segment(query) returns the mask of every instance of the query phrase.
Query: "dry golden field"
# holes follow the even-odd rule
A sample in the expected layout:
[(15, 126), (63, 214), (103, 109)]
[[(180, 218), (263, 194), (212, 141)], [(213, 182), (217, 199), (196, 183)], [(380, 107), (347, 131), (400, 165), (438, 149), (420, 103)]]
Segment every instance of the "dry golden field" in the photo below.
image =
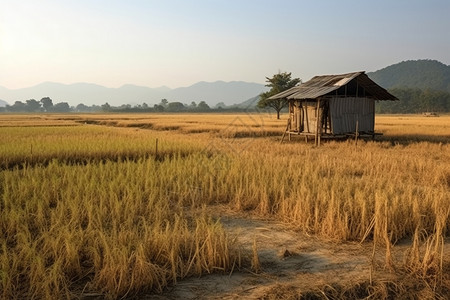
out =
[(86, 114), (0, 115), (0, 299), (109, 298), (202, 298), (323, 299), (366, 298), (375, 299), (405, 297), (421, 299), (445, 299), (450, 293), (450, 116), (430, 117), (411, 115), (376, 116), (376, 131), (384, 133), (374, 141), (325, 141), (320, 148), (299, 138), (280, 144), (280, 139), (287, 121), (276, 119), (274, 115), (254, 114)]

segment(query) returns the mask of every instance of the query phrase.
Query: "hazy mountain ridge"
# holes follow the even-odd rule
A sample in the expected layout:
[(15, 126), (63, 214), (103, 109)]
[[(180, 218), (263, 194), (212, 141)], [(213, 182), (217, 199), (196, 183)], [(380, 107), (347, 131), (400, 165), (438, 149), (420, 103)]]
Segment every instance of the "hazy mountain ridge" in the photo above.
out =
[(435, 60), (411, 60), (398, 63), (372, 73), (367, 73), (370, 78), (385, 88), (391, 93), (398, 97), (400, 101), (382, 101), (376, 104), (376, 112), (381, 113), (411, 113), (440, 112), (444, 113), (450, 111), (450, 66), (444, 64)]
[(258, 103), (260, 98), (260, 95), (255, 96), (241, 103), (233, 105), (232, 107), (236, 108), (245, 109), (251, 109), (257, 106)]
[(214, 82), (199, 82), (188, 87), (183, 87), (172, 89), (165, 86), (153, 88), (128, 84), (122, 86), (118, 88), (110, 88), (90, 83), (83, 83), (65, 84), (50, 82), (45, 82), (32, 87), (17, 89), (8, 89), (0, 86), (0, 97), (12, 105), (16, 101), (25, 101), (29, 99), (34, 99), (39, 100), (44, 97), (51, 97), (54, 103), (59, 102), (67, 102), (73, 106), (82, 103), (86, 105), (100, 105), (107, 102), (111, 105), (116, 106), (132, 103), (146, 103), (150, 105), (158, 103), (164, 98), (171, 102), (176, 101), (189, 104), (193, 101), (197, 102), (204, 101), (210, 105), (214, 105), (220, 102), (230, 105), (242, 102), (261, 93), (267, 89), (263, 84), (235, 81), (229, 82), (218, 81)]
[[(189, 105), (193, 100), (197, 103), (204, 101), (212, 107), (221, 102), (227, 106), (246, 107), (256, 106), (259, 94), (269, 89), (262, 84), (239, 81), (223, 82), (225, 81), (207, 82), (202, 81), (189, 86), (172, 89), (165, 86), (154, 88), (130, 84), (126, 84), (118, 88), (110, 88), (90, 83), (84, 83), (64, 84), (52, 82), (45, 82), (32, 87), (17, 89), (8, 89), (0, 86), (0, 106), (11, 105), (16, 101), (24, 102), (29, 99), (39, 100), (44, 97), (51, 97), (54, 103), (67, 102), (72, 106), (82, 103), (86, 105), (101, 105), (107, 102), (112, 106), (120, 106), (124, 104), (137, 104), (146, 103), (151, 106), (166, 98), (169, 102), (181, 102)], [(384, 68), (374, 72), (368, 72), (367, 75), (378, 84), (387, 89), (403, 87), (450, 92), (450, 66), (435, 60), (407, 60)]]
[(426, 60), (410, 60), (391, 65), (375, 72), (370, 72), (366, 74), (378, 84), (387, 89), (402, 87), (406, 87), (450, 92), (450, 66), (444, 64), (436, 60)]

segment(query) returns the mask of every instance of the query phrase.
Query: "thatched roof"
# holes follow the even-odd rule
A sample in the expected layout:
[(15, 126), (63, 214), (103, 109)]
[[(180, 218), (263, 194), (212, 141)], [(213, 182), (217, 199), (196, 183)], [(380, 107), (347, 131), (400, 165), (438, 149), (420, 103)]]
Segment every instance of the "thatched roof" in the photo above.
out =
[(316, 76), (306, 82), (271, 97), (268, 99), (280, 99), (284, 98), (291, 99), (315, 99), (327, 95), (334, 95), (335, 91), (355, 80), (358, 86), (364, 89), (365, 93), (365, 97), (377, 100), (399, 100), (373, 81), (366, 75), (364, 71), (350, 73), (337, 75), (328, 75)]

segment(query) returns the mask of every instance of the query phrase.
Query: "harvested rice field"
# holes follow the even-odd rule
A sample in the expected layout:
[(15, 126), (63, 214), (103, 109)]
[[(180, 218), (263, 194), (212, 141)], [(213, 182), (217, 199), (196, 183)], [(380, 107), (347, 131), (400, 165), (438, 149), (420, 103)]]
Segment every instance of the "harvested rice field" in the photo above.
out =
[(384, 134), (372, 140), (326, 140), (318, 147), (299, 138), (279, 143), (286, 124), (286, 115), (278, 121), (272, 114), (0, 114), (0, 299), (241, 299), (391, 299), (400, 298), (423, 299), (448, 299), (450, 292), (450, 116), (430, 117), (415, 115), (381, 115), (376, 117), (375, 130)]

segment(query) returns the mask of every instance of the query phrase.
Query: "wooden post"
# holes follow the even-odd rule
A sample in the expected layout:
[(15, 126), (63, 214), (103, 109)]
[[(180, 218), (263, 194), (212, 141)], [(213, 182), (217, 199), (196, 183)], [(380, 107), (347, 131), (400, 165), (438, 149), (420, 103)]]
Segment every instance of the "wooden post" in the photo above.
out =
[(372, 118), (373, 126), (372, 130), (374, 134), (373, 135), (373, 139), (375, 139), (375, 100), (371, 100), (372, 106), (372, 112), (373, 116)]
[(318, 100), (318, 129), (319, 133), (318, 134), (318, 146), (322, 145), (321, 144), (322, 127), (322, 120), (323, 114), (320, 113), (320, 97)]
[[(287, 121), (287, 126), (285, 131), (282, 136), (282, 138), (280, 144), (283, 142), (286, 132), (289, 132), (290, 130), (291, 119), (289, 117)], [(290, 140), (290, 132), (289, 134), (289, 142)]]
[(299, 107), (300, 119), (299, 130), (299, 134), (304, 131), (304, 109), (301, 101), (299, 101)]
[(307, 102), (305, 102), (305, 112), (306, 128), (306, 132), (309, 133), (310, 133), (309, 123), (308, 108)]
[(359, 127), (358, 129), (359, 125), (359, 121), (357, 118), (356, 125), (355, 140), (355, 147), (357, 146), (357, 142), (359, 133)]
[(320, 131), (321, 126), (320, 121), (320, 98), (318, 98), (317, 101), (316, 118), (316, 123), (315, 140), (315, 144), (316, 146), (320, 146), (320, 138), (321, 134)]

